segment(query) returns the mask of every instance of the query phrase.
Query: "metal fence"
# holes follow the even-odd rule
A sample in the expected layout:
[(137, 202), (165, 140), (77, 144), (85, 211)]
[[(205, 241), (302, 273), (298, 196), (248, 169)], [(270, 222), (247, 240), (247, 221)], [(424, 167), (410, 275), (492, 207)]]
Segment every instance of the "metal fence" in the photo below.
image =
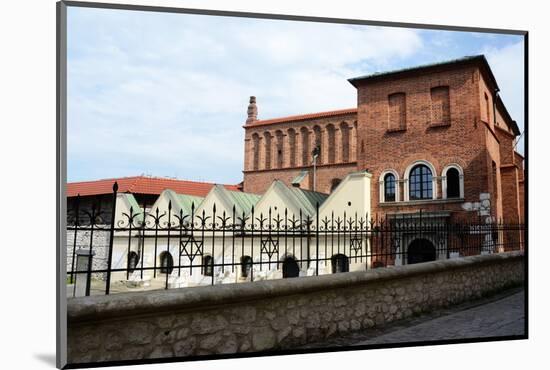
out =
[(286, 209), (280, 213), (270, 209), (265, 213), (258, 213), (253, 209), (247, 214), (236, 214), (235, 207), (229, 212), (218, 212), (214, 204), (210, 213), (203, 210), (197, 215), (194, 204), (190, 214), (174, 213), (170, 202), (164, 211), (157, 209), (146, 211), (140, 209), (118, 214), (116, 209), (117, 187), (115, 183), (109, 220), (102, 218), (103, 210), (96, 204), (80, 210), (78, 198), (68, 213), (67, 282), (71, 295), (109, 294), (114, 292), (138, 289), (154, 289), (252, 281), (318, 275), (417, 263), (440, 259), (524, 249), (525, 231), (524, 225), (489, 221), (477, 216), (457, 219), (437, 212), (420, 212), (372, 218), (367, 214), (363, 215), (342, 213), (320, 218), (318, 204), (313, 215), (300, 212), (292, 214)]

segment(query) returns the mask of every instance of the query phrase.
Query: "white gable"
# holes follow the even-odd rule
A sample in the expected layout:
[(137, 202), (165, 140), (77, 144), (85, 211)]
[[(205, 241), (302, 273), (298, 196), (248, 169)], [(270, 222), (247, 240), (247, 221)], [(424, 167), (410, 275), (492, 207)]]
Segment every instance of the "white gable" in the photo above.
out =
[(370, 200), (371, 190), (371, 179), (372, 175), (366, 172), (355, 172), (347, 175), (344, 179), (325, 201), (319, 209), (319, 219), (322, 220), (326, 217), (330, 220), (334, 211), (334, 218), (338, 217), (343, 218), (345, 211), (346, 218), (353, 217), (357, 214), (357, 219), (365, 219), (366, 215), (370, 216), (371, 198)]
[[(273, 221), (278, 215), (283, 221), (285, 217), (285, 208), (287, 212), (287, 217), (290, 221), (294, 216), (296, 220), (299, 220), (299, 208), (286, 185), (279, 180), (275, 180), (257, 203), (254, 212), (255, 218), (258, 218), (262, 215), (265, 219), (269, 218), (269, 213), (271, 208), (271, 217)], [(281, 225), (282, 227), (284, 225), (284, 221)]]

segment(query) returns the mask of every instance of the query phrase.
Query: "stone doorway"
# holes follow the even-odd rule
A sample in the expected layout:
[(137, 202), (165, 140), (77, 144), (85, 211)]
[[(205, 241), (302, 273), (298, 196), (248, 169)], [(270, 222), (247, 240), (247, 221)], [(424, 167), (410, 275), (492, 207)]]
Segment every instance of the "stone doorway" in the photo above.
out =
[(436, 249), (432, 242), (426, 239), (420, 238), (422, 239), (416, 239), (412, 241), (408, 248), (407, 255), (407, 264), (412, 264), (432, 261), (436, 260)]

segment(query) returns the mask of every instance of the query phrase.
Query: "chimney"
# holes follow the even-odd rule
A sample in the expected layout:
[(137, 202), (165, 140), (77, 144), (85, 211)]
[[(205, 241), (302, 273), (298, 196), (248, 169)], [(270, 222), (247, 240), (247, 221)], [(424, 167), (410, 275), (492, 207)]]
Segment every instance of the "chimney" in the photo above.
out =
[(247, 125), (252, 123), (257, 120), (257, 113), (256, 98), (255, 96), (251, 96), (250, 98), (248, 107), (247, 112), (247, 118), (246, 123)]

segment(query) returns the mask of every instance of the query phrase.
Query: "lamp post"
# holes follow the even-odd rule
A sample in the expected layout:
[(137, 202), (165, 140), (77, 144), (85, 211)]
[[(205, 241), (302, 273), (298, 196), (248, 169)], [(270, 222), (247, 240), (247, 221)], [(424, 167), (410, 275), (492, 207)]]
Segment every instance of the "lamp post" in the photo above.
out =
[(313, 149), (312, 153), (313, 159), (313, 191), (316, 191), (316, 165), (317, 159), (320, 153), (320, 145), (318, 145)]

